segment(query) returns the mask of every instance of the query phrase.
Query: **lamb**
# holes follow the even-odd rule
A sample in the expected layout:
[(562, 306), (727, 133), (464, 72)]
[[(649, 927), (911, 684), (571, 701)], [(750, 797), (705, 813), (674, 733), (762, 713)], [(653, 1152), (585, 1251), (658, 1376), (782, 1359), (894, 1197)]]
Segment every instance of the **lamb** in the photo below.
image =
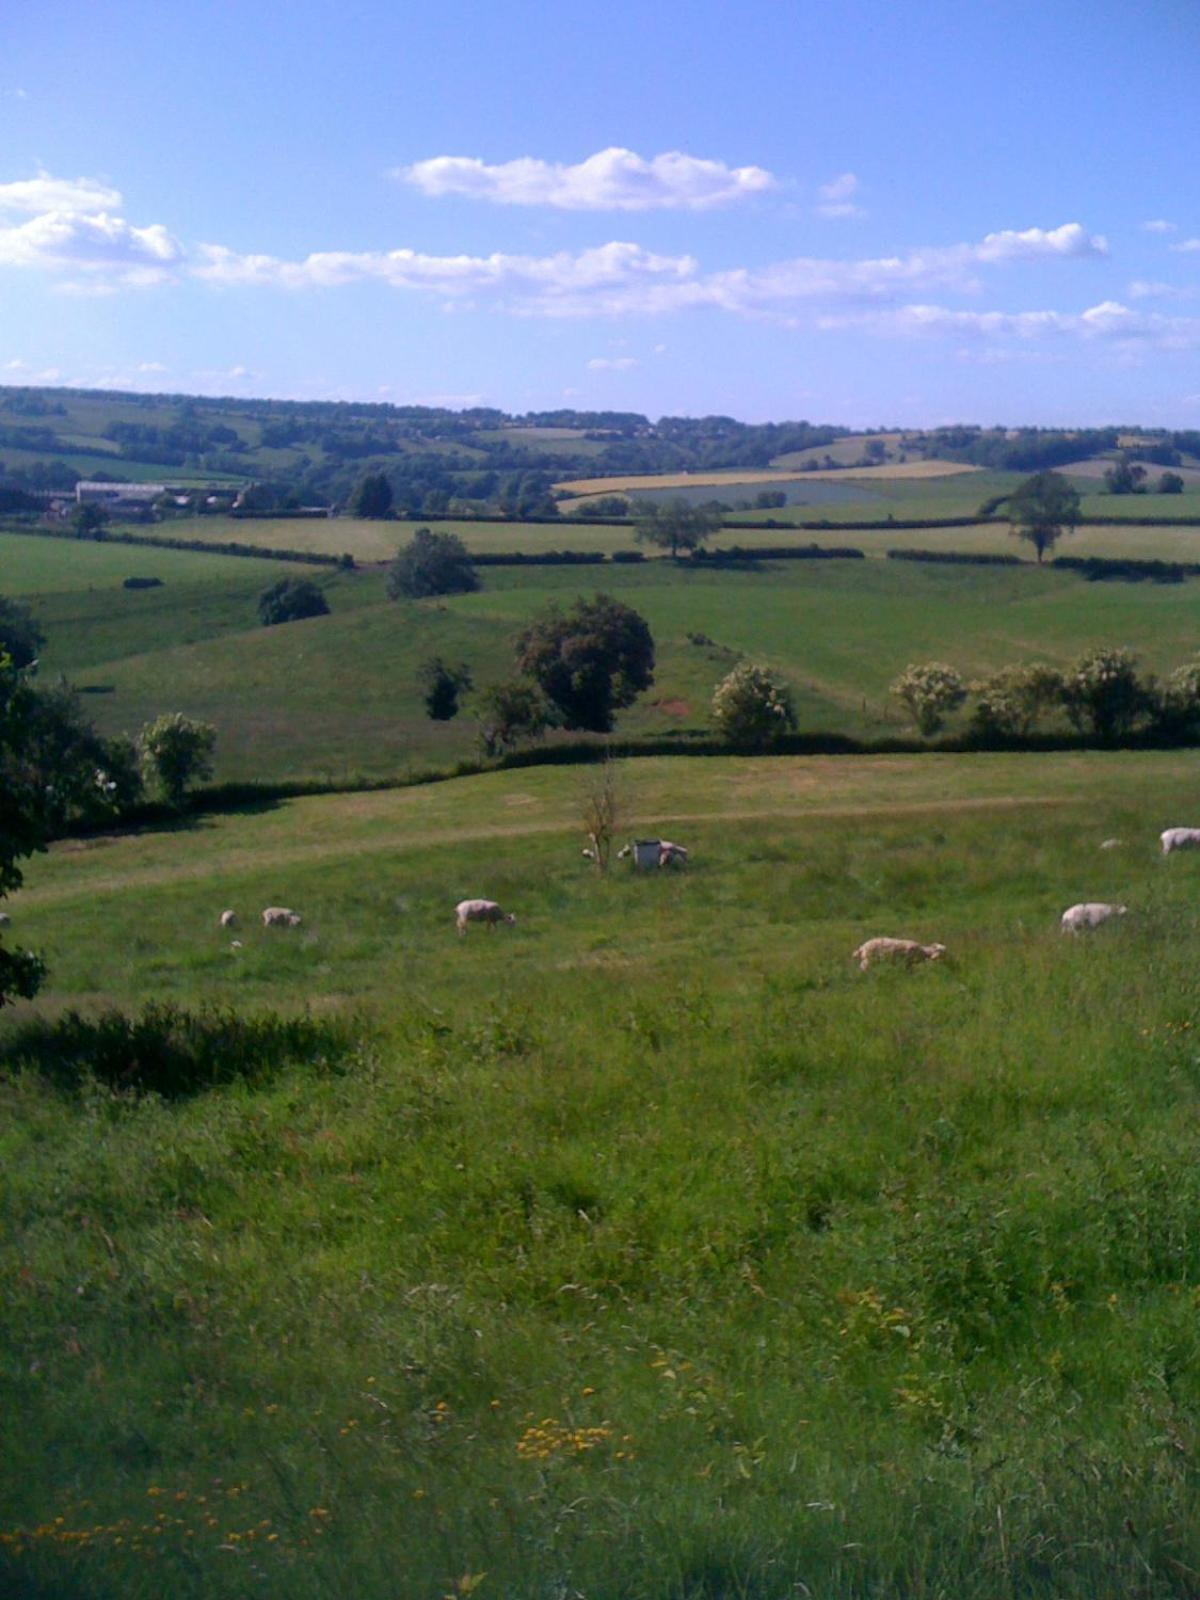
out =
[(1162, 854), (1167, 855), (1176, 850), (1200, 847), (1200, 828), (1174, 827), (1163, 831), (1160, 836)]
[(937, 943), (925, 945), (913, 940), (888, 937), (876, 937), (867, 941), (853, 952), (853, 958), (859, 960), (861, 970), (865, 972), (874, 961), (885, 960), (897, 960), (911, 966), (925, 960), (936, 961), (944, 955), (946, 946)]
[(301, 917), (291, 909), (280, 907), (268, 907), (262, 911), (262, 920), (264, 927), (271, 927), (275, 926), (293, 928), (301, 925)]
[(496, 902), (485, 899), (468, 899), (459, 903), (456, 908), (456, 921), (457, 931), (460, 937), (465, 936), (468, 922), (482, 922), (486, 924), (489, 932), (494, 931), (495, 925), (502, 922), (508, 925), (514, 925), (517, 921), (515, 914), (505, 913)]
[(1061, 919), (1061, 929), (1063, 933), (1076, 934), (1087, 929), (1091, 929), (1112, 918), (1125, 915), (1128, 908), (1123, 905), (1095, 902), (1075, 904), (1064, 912)]
[(227, 909), (222, 912), (219, 919), (219, 926), (223, 929), (236, 928), (239, 924), (238, 918), (236, 914), (233, 910)]

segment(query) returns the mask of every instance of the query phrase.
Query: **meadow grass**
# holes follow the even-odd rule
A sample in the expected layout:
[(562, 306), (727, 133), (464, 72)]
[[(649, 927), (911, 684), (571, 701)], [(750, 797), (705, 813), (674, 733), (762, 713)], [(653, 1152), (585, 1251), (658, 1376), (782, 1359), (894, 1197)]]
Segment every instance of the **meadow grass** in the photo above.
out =
[[(616, 1600), (772, 1597), (1190, 1596), (1200, 1564), (1195, 1468), (1200, 1202), (1193, 1147), (1200, 1075), (1195, 859), (1157, 856), (1157, 829), (1190, 816), (1197, 757), (1112, 755), (639, 761), (624, 771), (630, 831), (664, 831), (694, 847), (688, 872), (598, 876), (579, 858), (580, 775), (559, 769), (495, 774), (420, 790), (301, 800), (188, 828), (54, 847), (11, 905), (14, 936), (46, 948), (51, 988), (0, 1028), (0, 1255), (8, 1306), (0, 1374), (5, 1461), (0, 1573), (14, 1595), (593, 1596)], [(277, 1041), (249, 1077), (168, 1097), (113, 1091), (92, 1029), (59, 1017), (151, 1002), (199, 1063), (230, 1014)], [(850, 949), (880, 931), (945, 940), (944, 964), (858, 973)], [(519, 915), (516, 928), (455, 938), (452, 904), (465, 893), (491, 893)], [(1080, 898), (1123, 899), (1131, 914), (1088, 939), (1063, 939), (1057, 914)], [(261, 903), (295, 904), (302, 929), (270, 934), (253, 921)], [(242, 910), (241, 951), (215, 925), (224, 904)]]
[[(317, 573), (332, 610), (329, 616), (265, 630), (257, 622), (256, 601), (270, 564), (229, 560), (220, 581), (202, 582), (207, 556), (188, 557), (187, 580), (173, 577), (176, 552), (146, 563), (138, 551), (130, 571), (169, 574), (161, 588), (124, 592), (111, 565), (103, 582), (27, 595), (46, 631), (42, 673), (64, 672), (90, 692), (89, 710), (106, 733), (132, 732), (164, 711), (181, 711), (218, 727), (217, 779), (376, 779), (451, 766), (476, 752), (476, 721), (469, 708), (450, 724), (427, 720), (417, 670), (432, 654), (468, 663), (480, 688), (512, 671), (514, 637), (539, 609), (604, 589), (637, 608), (649, 621), (657, 648), (656, 683), (618, 722), (621, 735), (634, 738), (707, 730), (712, 691), (742, 654), (770, 663), (791, 681), (802, 728), (867, 737), (912, 732), (888, 697), (889, 682), (911, 661), (946, 659), (970, 676), (1034, 657), (1064, 665), (1090, 647), (1119, 643), (1139, 652), (1147, 669), (1164, 672), (1192, 658), (1196, 645), (1192, 585), (1091, 584), (1075, 573), (1053, 569), (945, 567), (879, 561), (780, 563), (721, 570), (657, 561), (602, 570), (543, 567), (485, 569), (478, 594), (420, 603), (389, 603), (380, 571)], [(103, 546), (83, 546), (78, 569), (73, 544), (47, 546), (74, 578), (97, 550), (107, 563), (114, 552)], [(39, 582), (56, 583), (52, 569), (43, 563)]]

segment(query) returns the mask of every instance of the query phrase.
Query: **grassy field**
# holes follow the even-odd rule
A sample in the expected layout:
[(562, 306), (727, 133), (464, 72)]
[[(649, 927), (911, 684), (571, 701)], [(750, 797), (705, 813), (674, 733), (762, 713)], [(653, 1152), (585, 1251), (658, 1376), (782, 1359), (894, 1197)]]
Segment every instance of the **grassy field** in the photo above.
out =
[[(705, 730), (712, 691), (742, 653), (777, 666), (793, 684), (802, 728), (870, 736), (907, 731), (887, 696), (888, 683), (911, 660), (948, 659), (969, 676), (1032, 657), (1064, 664), (1091, 646), (1122, 642), (1140, 653), (1147, 668), (1163, 672), (1191, 658), (1196, 648), (1194, 586), (1090, 584), (1075, 574), (1052, 570), (922, 566), (882, 561), (763, 564), (758, 570), (692, 570), (661, 561), (602, 569), (487, 568), (478, 594), (413, 605), (388, 603), (381, 571), (315, 572), (332, 608), (330, 616), (266, 630), (257, 624), (256, 598), (281, 572), (278, 564), (189, 553), (2, 537), (13, 588), (31, 603), (46, 633), (42, 673), (65, 673), (87, 693), (88, 709), (104, 732), (132, 732), (165, 710), (181, 710), (218, 728), (217, 773), (221, 779), (377, 779), (452, 763), (474, 754), (476, 723), (469, 711), (448, 725), (429, 722), (421, 704), (416, 670), (431, 654), (468, 662), (480, 687), (511, 671), (513, 635), (545, 605), (603, 588), (638, 608), (650, 623), (657, 647), (656, 685), (619, 722), (629, 737)], [(126, 592), (119, 583), (128, 573), (163, 577), (162, 588)], [(968, 545), (970, 530), (948, 530), (954, 537), (926, 533), (913, 543)], [(1178, 533), (1176, 545), (1138, 544), (1147, 554), (1190, 553)], [(978, 545), (1005, 549), (1003, 530), (984, 530)], [(876, 549), (903, 536), (883, 533), (869, 539)], [(1098, 547), (1113, 550), (1112, 530), (1100, 530)]]
[[(732, 492), (745, 486), (750, 489), (799, 480), (841, 480), (849, 475), (841, 469), (794, 473), (770, 469), (732, 469), (710, 472), (692, 472), (623, 476), (568, 480), (555, 485), (556, 490), (575, 496), (608, 493), (636, 493), (640, 490), (656, 490), (707, 486)], [(853, 477), (865, 482), (918, 481), (975, 474), (980, 470), (966, 464), (929, 460), (856, 468)]]
[[(560, 769), (497, 774), (393, 794), (321, 797), (172, 830), (55, 846), (11, 905), (14, 936), (45, 948), (53, 973), (43, 1002), (6, 1016), (0, 1035), (0, 1264), (7, 1303), (0, 1363), (0, 1586), (7, 1595), (115, 1600), (261, 1595), (726, 1600), (726, 1596), (960, 1600), (1191, 1597), (1200, 1563), (1194, 1452), (1200, 1412), (1198, 1102), (1197, 860), (1156, 856), (1157, 829), (1193, 819), (1198, 758), (1180, 755), (634, 762), (624, 774), (629, 832), (664, 831), (694, 849), (687, 873), (598, 877), (578, 858), (581, 774)], [(945, 963), (859, 974), (849, 951), (882, 931), (946, 942)], [(63, 1017), (65, 1007), (152, 1001), (194, 1009), (130, 1035)], [(1090, 939), (1063, 940), (1057, 914), (1080, 898), (1123, 899), (1131, 914)], [(516, 928), (455, 939), (454, 900), (490, 893), (519, 914)], [(270, 937), (256, 922), (264, 903), (294, 904), (303, 928)], [(224, 905), (242, 912), (241, 949), (215, 923)], [(110, 1087), (139, 1073), (167, 1092), (148, 1096)]]

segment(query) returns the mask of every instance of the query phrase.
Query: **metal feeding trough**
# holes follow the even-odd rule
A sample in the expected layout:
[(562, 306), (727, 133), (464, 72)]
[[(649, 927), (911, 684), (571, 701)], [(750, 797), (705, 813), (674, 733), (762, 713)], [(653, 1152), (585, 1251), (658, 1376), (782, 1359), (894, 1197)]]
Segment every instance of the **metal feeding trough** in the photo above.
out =
[(657, 869), (659, 864), (661, 845), (661, 839), (635, 840), (633, 844), (633, 867), (638, 870)]

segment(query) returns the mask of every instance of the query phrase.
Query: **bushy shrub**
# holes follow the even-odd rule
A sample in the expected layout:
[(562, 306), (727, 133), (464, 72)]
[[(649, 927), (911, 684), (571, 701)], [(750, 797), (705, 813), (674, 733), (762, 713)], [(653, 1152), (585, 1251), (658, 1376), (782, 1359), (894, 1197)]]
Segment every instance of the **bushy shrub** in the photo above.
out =
[(310, 579), (285, 577), (263, 590), (258, 599), (258, 613), (260, 621), (264, 626), (269, 626), (326, 615), (330, 609), (324, 592)]
[(711, 709), (713, 720), (724, 737), (732, 743), (754, 747), (763, 747), (775, 742), (796, 728), (796, 717), (790, 689), (785, 681), (760, 664), (745, 662), (735, 667), (722, 681), (714, 692)]
[(947, 716), (962, 705), (967, 695), (966, 685), (956, 670), (944, 663), (911, 664), (890, 686), (890, 693), (903, 704), (924, 736), (930, 736), (941, 729)]
[(489, 759), (503, 755), (517, 748), (522, 743), (540, 738), (554, 720), (551, 707), (536, 684), (519, 678), (514, 678), (489, 688), (481, 695), (479, 703), (479, 744), (482, 755)]
[(1175, 670), (1165, 682), (1148, 692), (1152, 700), (1152, 724), (1155, 731), (1176, 738), (1193, 738), (1200, 729), (1200, 661), (1194, 661)]
[(1063, 686), (1062, 675), (1052, 667), (1037, 663), (1003, 668), (986, 679), (971, 685), (971, 693), (976, 697), (971, 718), (971, 732), (981, 738), (1017, 739), (1026, 737), (1035, 727), (1042, 713), (1059, 703)]
[(1151, 704), (1148, 686), (1139, 681), (1136, 658), (1123, 648), (1102, 648), (1083, 655), (1065, 675), (1062, 696), (1063, 705), (1073, 726), (1082, 732), (1091, 732), (1100, 739), (1111, 740), (1129, 732)]
[(143, 727), (137, 743), (146, 779), (155, 783), (169, 805), (180, 807), (190, 786), (211, 776), (216, 730), (211, 725), (191, 719), (180, 713), (162, 715), (154, 722)]
[(422, 688), (426, 713), (431, 720), (448, 721), (453, 719), (459, 708), (459, 696), (473, 687), (473, 679), (469, 668), (464, 662), (452, 667), (438, 655), (424, 662), (418, 672), (418, 680)]

